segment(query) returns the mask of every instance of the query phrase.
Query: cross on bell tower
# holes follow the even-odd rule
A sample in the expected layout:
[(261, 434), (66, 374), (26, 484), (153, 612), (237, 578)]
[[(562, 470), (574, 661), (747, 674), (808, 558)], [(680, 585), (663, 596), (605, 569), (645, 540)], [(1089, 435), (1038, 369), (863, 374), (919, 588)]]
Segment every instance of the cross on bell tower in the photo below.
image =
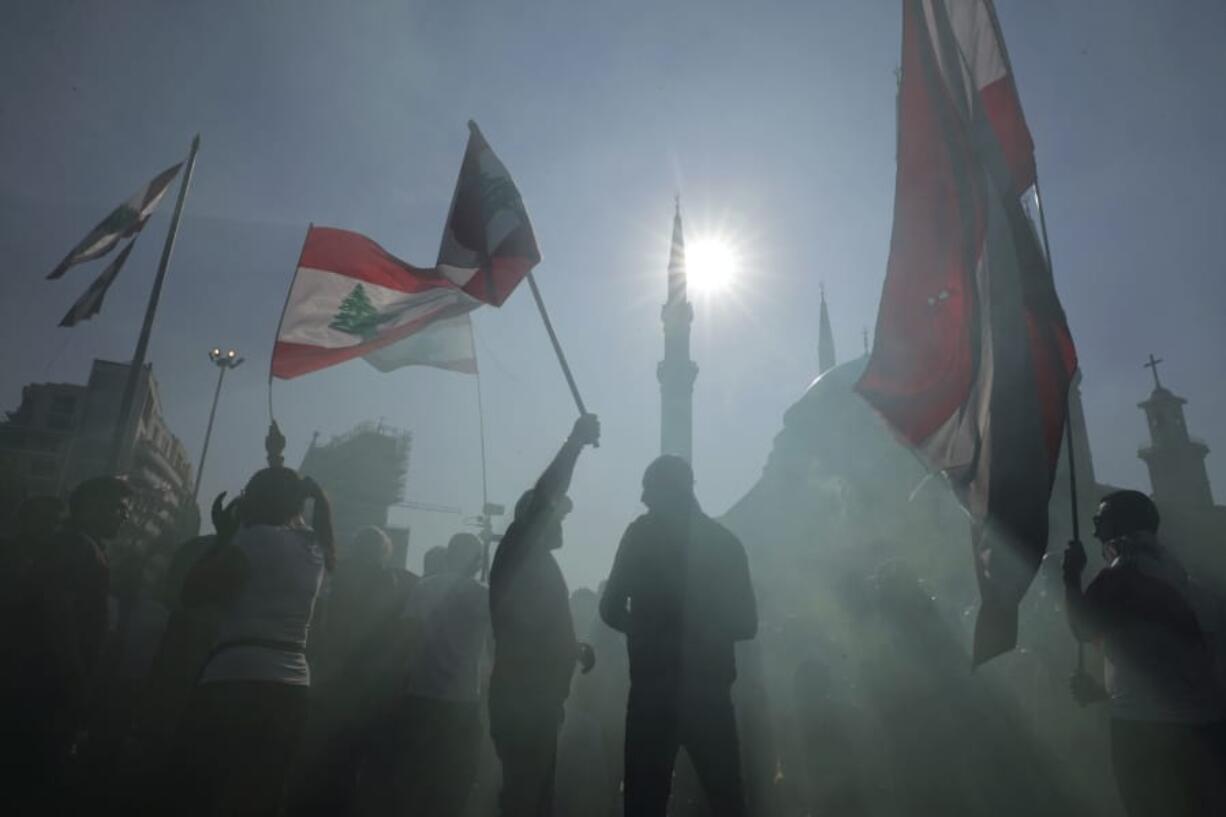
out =
[(1157, 369), (1158, 365), (1164, 362), (1162, 358), (1156, 358), (1151, 352), (1148, 357), (1148, 361), (1142, 368), (1149, 368), (1154, 379), (1155, 389), (1159, 389), (1163, 388), (1159, 378)]
[(1149, 398), (1138, 405), (1146, 414), (1151, 440), (1150, 444), (1137, 452), (1148, 468), (1154, 497), (1160, 507), (1204, 508), (1213, 505), (1212, 492), (1205, 465), (1205, 459), (1209, 451), (1208, 446), (1189, 435), (1183, 408), (1187, 401), (1168, 390), (1160, 381), (1157, 366), (1164, 361), (1151, 354), (1143, 367), (1150, 369), (1154, 379), (1154, 389)]

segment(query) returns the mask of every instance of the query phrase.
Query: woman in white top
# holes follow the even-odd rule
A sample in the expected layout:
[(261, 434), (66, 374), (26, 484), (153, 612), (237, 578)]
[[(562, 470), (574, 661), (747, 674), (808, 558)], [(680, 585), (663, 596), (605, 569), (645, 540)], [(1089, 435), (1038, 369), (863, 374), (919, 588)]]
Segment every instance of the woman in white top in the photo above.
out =
[[(221, 495), (213, 505), (218, 544), (191, 570), (183, 589), (185, 606), (218, 605), (218, 636), (213, 650), (201, 670), (194, 696), (180, 731), (181, 767), (173, 793), (175, 814), (274, 815), (280, 811), (287, 778), (306, 715), (310, 673), (305, 653), (309, 625), (324, 573), (335, 566), (329, 502), (317, 484), (288, 468), (278, 467), (257, 471), (238, 500), (223, 509)], [(307, 499), (314, 500), (313, 529), (303, 522), (303, 509)]]

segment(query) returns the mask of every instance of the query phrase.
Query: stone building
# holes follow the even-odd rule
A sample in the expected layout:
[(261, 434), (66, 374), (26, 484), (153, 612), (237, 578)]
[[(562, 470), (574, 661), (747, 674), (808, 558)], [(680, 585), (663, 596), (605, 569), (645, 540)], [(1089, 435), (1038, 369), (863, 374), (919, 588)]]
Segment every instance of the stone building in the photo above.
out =
[[(23, 390), (21, 404), (0, 423), (0, 518), (6, 526), (14, 509), (26, 495), (66, 495), (83, 480), (111, 472), (109, 459), (129, 364), (95, 359), (86, 384), (54, 383), (28, 384)], [(200, 515), (192, 498), (193, 480), (190, 459), (182, 442), (170, 429), (163, 416), (158, 387), (149, 365), (139, 375), (131, 419), (123, 437), (118, 472), (125, 475), (136, 492), (124, 538), (146, 543), (161, 540), (180, 541), (197, 533)]]

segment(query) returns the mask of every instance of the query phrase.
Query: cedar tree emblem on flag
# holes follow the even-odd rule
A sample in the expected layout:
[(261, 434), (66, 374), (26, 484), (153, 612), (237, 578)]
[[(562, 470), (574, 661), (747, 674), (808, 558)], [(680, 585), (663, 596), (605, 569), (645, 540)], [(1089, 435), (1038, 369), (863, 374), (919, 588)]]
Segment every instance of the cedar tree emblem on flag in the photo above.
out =
[(389, 315), (381, 315), (372, 304), (363, 285), (360, 283), (355, 285), (347, 297), (343, 300), (335, 317), (330, 324), (331, 328), (369, 340), (374, 337), (380, 325), (394, 317)]

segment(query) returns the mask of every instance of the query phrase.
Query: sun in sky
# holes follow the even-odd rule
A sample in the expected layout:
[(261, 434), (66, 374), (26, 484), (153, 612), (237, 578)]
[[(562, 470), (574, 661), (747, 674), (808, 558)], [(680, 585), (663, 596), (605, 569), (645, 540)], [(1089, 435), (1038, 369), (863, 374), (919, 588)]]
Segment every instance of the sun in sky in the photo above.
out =
[(700, 295), (713, 295), (727, 290), (734, 282), (740, 267), (739, 253), (734, 243), (725, 237), (717, 235), (700, 235), (686, 245), (686, 257), (687, 285)]

